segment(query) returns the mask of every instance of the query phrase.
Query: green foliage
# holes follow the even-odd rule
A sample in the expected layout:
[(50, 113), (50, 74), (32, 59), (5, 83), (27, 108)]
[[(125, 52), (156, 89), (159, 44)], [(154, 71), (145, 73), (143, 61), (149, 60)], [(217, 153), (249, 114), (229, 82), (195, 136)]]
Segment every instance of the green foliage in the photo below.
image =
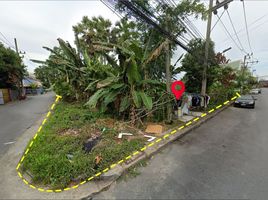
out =
[(237, 90), (237, 82), (236, 84), (237, 76), (237, 71), (227, 66), (219, 66), (221, 67), (217, 68), (215, 81), (210, 86), (208, 89), (208, 92), (211, 98), (209, 106), (212, 108), (222, 103), (228, 99), (232, 98), (235, 94)]
[[(65, 187), (72, 181), (84, 179), (93, 175), (140, 148), (144, 145), (144, 140), (136, 139), (130, 141), (124, 140), (119, 145), (115, 140), (118, 131), (114, 128), (103, 131), (104, 126), (95, 121), (105, 114), (112, 114), (125, 119), (130, 119), (133, 123), (137, 114), (152, 111), (153, 119), (159, 121), (164, 119), (167, 101), (174, 98), (171, 94), (166, 94), (165, 79), (165, 59), (164, 55), (167, 44), (170, 44), (171, 56), (176, 48), (174, 43), (168, 40), (152, 27), (139, 22), (131, 21), (126, 17), (119, 21), (113, 27), (111, 22), (101, 17), (83, 17), (82, 21), (73, 27), (75, 38), (75, 46), (71, 46), (68, 42), (58, 38), (59, 45), (53, 48), (43, 47), (51, 53), (46, 62), (34, 61), (42, 65), (34, 71), (36, 75), (47, 87), (52, 86), (55, 92), (60, 95), (66, 100), (80, 103), (74, 104), (60, 103), (56, 108), (55, 112), (45, 125), (24, 161), (23, 170), (29, 170), (33, 177), (33, 181), (37, 183), (48, 184), (54, 187)], [(203, 4), (196, 0), (183, 0), (175, 7), (164, 7), (161, 2), (157, 4), (157, 10), (161, 13), (159, 26), (167, 28), (169, 32), (180, 35), (187, 31), (178, 23), (178, 17), (182, 18), (191, 15), (205, 17), (205, 9)], [(82, 149), (83, 142), (96, 132), (101, 132), (101, 148), (96, 148), (87, 155)], [(199, 78), (199, 74), (193, 74), (196, 67), (199, 71), (198, 58), (191, 58), (189, 54), (185, 61), (185, 69), (193, 63), (195, 68), (188, 72), (189, 83), (191, 83), (190, 78)], [(202, 51), (202, 41), (193, 41), (191, 44), (194, 51), (203, 58)], [(95, 169), (94, 158), (99, 154), (103, 159), (97, 169)], [(64, 135), (70, 128), (78, 131), (79, 135)], [(136, 1), (141, 6), (148, 6), (148, 1)], [(73, 155), (72, 159), (68, 159), (67, 155)], [(119, 9), (124, 9), (118, 5)]]
[(102, 89), (98, 89), (100, 90), (96, 90), (98, 91), (92, 95), (89, 100), (86, 104), (87, 105), (92, 108), (95, 108), (97, 104), (97, 103), (101, 97), (103, 97), (106, 93), (107, 95), (108, 90)]
[(130, 105), (129, 98), (130, 97), (127, 96), (123, 97), (123, 98), (121, 102), (119, 112), (124, 112)]
[(38, 87), (38, 85), (34, 83), (31, 83), (30, 86), (30, 88), (35, 89), (39, 88)]
[[(187, 53), (183, 59), (182, 60), (182, 66), (180, 67), (180, 71), (182, 71), (186, 72), (186, 73), (183, 79), (185, 83), (187, 92), (194, 92), (198, 93), (201, 91), (202, 75), (204, 63), (204, 57), (205, 41), (204, 41), (200, 39), (195, 39), (191, 41), (189, 45), (190, 49), (191, 53)], [(209, 66), (207, 70), (207, 87), (209, 88), (215, 80), (216, 78), (218, 65), (215, 58), (214, 43), (212, 42), (210, 43), (209, 52), (209, 56), (208, 58)]]
[(237, 85), (236, 83), (237, 88), (239, 88), (242, 93), (245, 94), (249, 92), (253, 87), (257, 85), (257, 83), (256, 78), (253, 77), (249, 69), (242, 69), (237, 72)]
[(3, 44), (0, 41), (0, 88), (5, 88), (16, 87), (18, 88), (23, 77), (23, 76), (26, 72), (25, 66), (23, 65), (22, 60), (18, 54), (16, 52), (9, 48), (5, 48)]
[[(137, 110), (152, 110), (154, 106), (154, 101), (159, 99), (165, 91), (165, 68), (163, 67), (165, 62), (164, 52), (168, 43), (171, 47), (171, 56), (176, 46), (172, 41), (168, 41), (162, 34), (150, 26), (125, 17), (118, 22), (113, 27), (111, 22), (101, 17), (92, 17), (94, 18), (83, 17), (82, 21), (74, 26), (73, 29), (75, 36), (75, 47), (73, 47), (67, 42), (58, 38), (59, 46), (52, 49), (45, 47), (51, 54), (41, 68), (35, 72), (47, 85), (52, 85), (55, 91), (65, 99), (70, 100), (87, 101), (86, 105), (91, 108), (96, 108), (103, 112), (111, 113), (128, 118), (134, 118)], [(156, 10), (161, 13), (160, 20), (160, 26), (168, 28), (169, 32), (179, 35), (186, 31), (181, 25), (177, 23), (179, 19), (191, 15), (197, 18), (205, 16), (205, 8), (203, 4), (196, 0), (184, 0), (175, 7), (167, 7), (158, 2)], [(144, 1), (136, 1), (136, 5), (148, 7), (148, 2)], [(117, 6), (122, 12), (126, 10), (119, 2)], [(165, 106), (164, 100), (160, 99), (162, 107)], [(47, 73), (47, 77), (42, 76)], [(57, 78), (54, 78), (54, 73)]]
[(40, 66), (36, 68), (35, 67), (34, 73), (36, 78), (41, 81), (43, 86), (46, 88), (50, 88), (51, 86), (51, 80), (50, 82), (51, 76), (55, 75), (53, 74), (52, 74), (50, 69), (46, 68), (48, 67), (44, 65), (42, 65)]
[(152, 102), (152, 98), (148, 96), (143, 92), (140, 92), (139, 95), (140, 95), (143, 102), (145, 106), (148, 110), (151, 110), (153, 105)]
[[(76, 180), (81, 181), (101, 171), (115, 162), (120, 160), (143, 146), (144, 140), (136, 139), (130, 141), (124, 140), (119, 145), (115, 139), (118, 133), (117, 129), (108, 129), (106, 126), (106, 131), (103, 131), (104, 126), (100, 124), (92, 124), (98, 119), (106, 117), (97, 112), (90, 112), (81, 104), (75, 104), (59, 103), (56, 107), (54, 112), (46, 123), (33, 144), (23, 163), (23, 169), (31, 173), (33, 177), (34, 184), (42, 184), (49, 185), (54, 188), (65, 188), (72, 181)], [(94, 148), (90, 153), (86, 153), (83, 149), (83, 144), (94, 132), (102, 132), (99, 144), (103, 144), (98, 148)], [(102, 156), (102, 160), (97, 169), (95, 167), (95, 157), (98, 155)], [(64, 135), (64, 133), (70, 129), (75, 130), (79, 133), (76, 135)], [(72, 159), (68, 159), (68, 155), (72, 155)]]

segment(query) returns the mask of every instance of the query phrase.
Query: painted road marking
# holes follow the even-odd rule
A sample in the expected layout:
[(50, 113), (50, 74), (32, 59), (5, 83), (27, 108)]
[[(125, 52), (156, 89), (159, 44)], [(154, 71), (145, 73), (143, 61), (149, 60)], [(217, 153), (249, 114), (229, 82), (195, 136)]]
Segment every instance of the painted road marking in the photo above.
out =
[(198, 117), (193, 120), (193, 121), (197, 121), (201, 118)]
[[(71, 188), (58, 189), (52, 190), (46, 190), (42, 188), (37, 188), (36, 186), (29, 184), (29, 182), (23, 178), (23, 177), (19, 170), (20, 166), (31, 147), (32, 147), (34, 140), (38, 135), (37, 133), (36, 133), (34, 137), (30, 143), (29, 146), (22, 157), (16, 168), (18, 176), (22, 179), (25, 184), (34, 189), (36, 189), (41, 192), (50, 192), (48, 193), (55, 192), (60, 192), (65, 191), (79, 187), (79, 186), (84, 184), (88, 181), (90, 181), (99, 176), (103, 173), (108, 172), (109, 168), (105, 168), (102, 172), (98, 172), (98, 173), (88, 178), (87, 181), (85, 180)], [(51, 109), (48, 113), (47, 112), (47, 117), (42, 123), (37, 132), (39, 132), (41, 131), (42, 127), (47, 121), (47, 119), (51, 114), (51, 110), (52, 110), (54, 109), (56, 104), (55, 103), (62, 97), (57, 95), (57, 98), (55, 102), (51, 107)], [(178, 130), (182, 130), (186, 126), (188, 126), (194, 122), (199, 120), (201, 118), (197, 117), (192, 121), (188, 122), (184, 125), (178, 128)], [(114, 168), (115, 166), (120, 164), (124, 162), (124, 160), (123, 159), (111, 165), (110, 165), (110, 169)], [(178, 131), (174, 130), (169, 133), (163, 136), (163, 140), (167, 138), (171, 135), (169, 134), (173, 134), (177, 132)], [(148, 147), (152, 146), (156, 143), (161, 142), (162, 138), (158, 138), (155, 143), (153, 142), (147, 145)], [(137, 155), (140, 151), (136, 151), (131, 155), (127, 156), (125, 160), (131, 159), (132, 155)], [(208, 113), (210, 113), (223, 106), (220, 103), (215, 109), (211, 109)], [(237, 95), (230, 99), (233, 100), (241, 96), (237, 92)], [(145, 145), (144, 147), (139, 150), (141, 151), (145, 151), (147, 147)], [(225, 105), (229, 103), (230, 102), (229, 100), (222, 103)], [(204, 117), (208, 115), (209, 114), (205, 113), (200, 116)], [(12, 142), (6, 144), (13, 143), (16, 141)]]
[(15, 143), (15, 141), (10, 141), (12, 142), (7, 142), (3, 144), (6, 145), (7, 145)]
[(160, 137), (157, 141), (156, 139), (156, 143), (160, 142), (162, 139)]
[(208, 113), (213, 113), (211, 112), (215, 111), (215, 109), (211, 109)]
[(215, 108), (218, 109), (222, 107), (222, 105), (220, 105)]
[(203, 117), (207, 116), (207, 114), (205, 113), (200, 116)]
[(224, 104), (225, 105), (229, 103), (231, 101), (225, 101)]
[(191, 121), (187, 123), (186, 122), (186, 126), (190, 126), (188, 125), (192, 124), (192, 121)]

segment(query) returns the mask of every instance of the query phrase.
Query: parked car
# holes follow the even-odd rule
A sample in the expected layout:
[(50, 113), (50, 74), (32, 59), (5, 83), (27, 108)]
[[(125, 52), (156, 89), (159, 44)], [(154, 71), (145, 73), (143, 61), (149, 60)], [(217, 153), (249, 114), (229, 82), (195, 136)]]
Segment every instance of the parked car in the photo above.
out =
[(259, 90), (257, 89), (252, 89), (251, 91), (250, 89), (250, 94), (259, 94)]
[(255, 108), (255, 100), (256, 100), (253, 96), (249, 95), (243, 95), (236, 99), (235, 103), (234, 101), (234, 106), (237, 107), (242, 107)]
[(250, 92), (250, 94), (260, 94), (261, 93), (261, 89), (259, 88), (254, 88), (256, 89), (252, 89)]

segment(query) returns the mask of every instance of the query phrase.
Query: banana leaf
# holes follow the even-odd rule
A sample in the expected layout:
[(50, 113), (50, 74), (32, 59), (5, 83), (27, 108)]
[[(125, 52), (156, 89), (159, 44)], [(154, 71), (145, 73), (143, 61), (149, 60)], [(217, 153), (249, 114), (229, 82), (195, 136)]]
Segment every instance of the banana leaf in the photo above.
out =
[(151, 110), (153, 105), (152, 100), (153, 99), (149, 96), (148, 96), (143, 92), (139, 92), (139, 96), (140, 95), (143, 102), (143, 103), (148, 110)]

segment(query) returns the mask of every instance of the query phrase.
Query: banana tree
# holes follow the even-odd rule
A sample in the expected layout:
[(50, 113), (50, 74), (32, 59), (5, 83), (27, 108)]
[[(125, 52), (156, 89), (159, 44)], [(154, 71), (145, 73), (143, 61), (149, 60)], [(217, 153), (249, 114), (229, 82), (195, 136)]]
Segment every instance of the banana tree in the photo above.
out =
[[(122, 63), (114, 74), (112, 74), (103, 80), (97, 81), (93, 84), (90, 84), (87, 89), (98, 89), (90, 98), (86, 105), (92, 108), (99, 106), (102, 111), (106, 111), (109, 107), (108, 105), (113, 103), (114, 107), (118, 113), (129, 113), (129, 117), (132, 121), (133, 125), (137, 117), (136, 109), (143, 108), (148, 111), (152, 109), (153, 105), (153, 99), (150, 95), (151, 91), (146, 88), (152, 88), (153, 85), (160, 85), (164, 84), (158, 81), (149, 79), (145, 80), (143, 79), (144, 75), (142, 68), (138, 67), (138, 63), (142, 65), (141, 61), (143, 56), (143, 50), (136, 41), (126, 40), (121, 46), (117, 45), (112, 45), (117, 49), (115, 50), (125, 57), (124, 63)], [(102, 43), (102, 45), (111, 45), (113, 44), (108, 44)]]
[(42, 61), (32, 60), (34, 62), (41, 64), (45, 66), (50, 70), (47, 71), (53, 72), (58, 78), (51, 77), (54, 90), (59, 94), (69, 99), (81, 100), (86, 99), (94, 92), (89, 90), (85, 91), (89, 83), (93, 83), (100, 80), (104, 79), (111, 74), (113, 70), (111, 66), (101, 64), (97, 58), (91, 58), (88, 56), (88, 52), (84, 51), (82, 55), (74, 48), (68, 43), (59, 38), (58, 40), (59, 46), (52, 49), (45, 47), (44, 48), (52, 53), (46, 61)]

